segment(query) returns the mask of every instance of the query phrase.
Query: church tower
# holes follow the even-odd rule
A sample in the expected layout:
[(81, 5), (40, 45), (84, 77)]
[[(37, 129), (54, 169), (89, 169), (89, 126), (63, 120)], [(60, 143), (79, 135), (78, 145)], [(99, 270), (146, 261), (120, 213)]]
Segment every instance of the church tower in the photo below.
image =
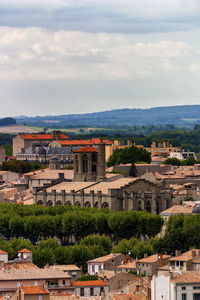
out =
[(105, 160), (105, 145), (104, 143), (100, 143), (97, 148), (89, 146), (84, 147), (74, 151), (74, 181), (85, 181), (89, 182), (102, 181), (106, 181), (105, 170), (106, 165)]

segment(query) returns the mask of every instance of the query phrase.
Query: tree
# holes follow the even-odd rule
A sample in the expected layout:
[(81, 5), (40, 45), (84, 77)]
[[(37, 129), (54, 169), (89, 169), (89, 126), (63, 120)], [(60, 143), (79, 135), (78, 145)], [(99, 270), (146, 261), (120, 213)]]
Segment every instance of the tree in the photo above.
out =
[(165, 164), (167, 164), (177, 166), (181, 166), (182, 164), (180, 160), (176, 158), (169, 158), (165, 160), (164, 163)]

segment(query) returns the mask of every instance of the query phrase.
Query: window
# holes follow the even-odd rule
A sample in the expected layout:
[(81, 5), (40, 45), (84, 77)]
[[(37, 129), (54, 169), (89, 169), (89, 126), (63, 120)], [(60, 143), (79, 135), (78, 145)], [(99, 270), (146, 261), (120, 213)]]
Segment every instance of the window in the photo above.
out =
[(76, 272), (72, 272), (72, 278), (76, 278), (77, 276), (76, 277)]
[(95, 273), (95, 265), (92, 265), (92, 273)]
[(200, 294), (199, 293), (195, 293), (194, 295), (193, 293), (193, 300), (200, 300)]
[(186, 294), (182, 294), (182, 300), (186, 300), (187, 299)]
[(104, 292), (104, 288), (102, 286), (100, 289), (100, 294)]
[(94, 296), (94, 288), (90, 288), (90, 296)]
[(88, 171), (88, 160), (87, 155), (83, 155), (83, 162), (82, 160), (83, 164), (83, 173), (87, 173)]
[(200, 286), (193, 286), (193, 289), (200, 289)]
[(66, 282), (64, 279), (62, 282), (63, 286), (65, 286)]
[(84, 296), (84, 288), (81, 288), (80, 291), (80, 296)]
[(182, 287), (182, 290), (186, 290), (186, 287)]
[(101, 269), (101, 265), (99, 265), (99, 271), (101, 271), (102, 267)]

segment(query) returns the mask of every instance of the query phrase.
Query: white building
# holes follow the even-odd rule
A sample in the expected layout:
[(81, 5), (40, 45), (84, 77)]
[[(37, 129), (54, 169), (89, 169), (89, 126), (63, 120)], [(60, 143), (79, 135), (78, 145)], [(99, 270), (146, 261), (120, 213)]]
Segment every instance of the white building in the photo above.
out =
[(169, 158), (176, 158), (180, 160), (182, 160), (187, 159), (192, 157), (192, 158), (196, 159), (196, 156), (194, 152), (186, 151), (177, 151), (175, 152), (171, 152)]
[(200, 272), (192, 271), (187, 272), (176, 272), (170, 273), (166, 272), (157, 276), (153, 276), (151, 283), (151, 300), (157, 300), (161, 299), (166, 300), (200, 300)]

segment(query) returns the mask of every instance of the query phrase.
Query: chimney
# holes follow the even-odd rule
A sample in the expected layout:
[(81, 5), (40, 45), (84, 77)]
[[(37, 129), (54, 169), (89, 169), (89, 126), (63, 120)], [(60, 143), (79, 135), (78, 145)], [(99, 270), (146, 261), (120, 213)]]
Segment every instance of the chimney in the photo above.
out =
[(163, 266), (163, 254), (161, 254), (160, 257), (160, 266)]
[(176, 257), (181, 255), (181, 250), (177, 250), (176, 249), (175, 254)]

